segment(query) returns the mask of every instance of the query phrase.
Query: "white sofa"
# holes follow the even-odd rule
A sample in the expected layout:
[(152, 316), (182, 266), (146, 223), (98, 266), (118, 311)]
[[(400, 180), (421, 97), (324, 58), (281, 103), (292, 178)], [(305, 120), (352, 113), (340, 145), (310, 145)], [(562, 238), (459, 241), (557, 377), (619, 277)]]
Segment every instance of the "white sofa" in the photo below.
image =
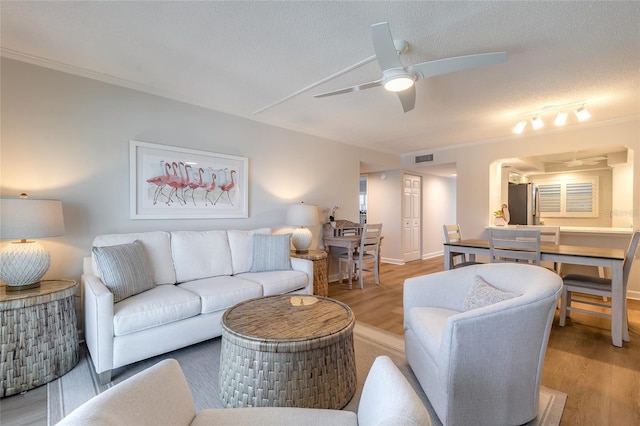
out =
[(514, 263), (475, 265), (405, 280), (403, 297), (406, 357), (435, 411), (444, 425), (514, 425), (523, 424), (535, 418), (538, 412), (540, 381), (550, 331), (562, 285), (562, 278), (543, 267)]
[(420, 399), (402, 374), (387, 356), (379, 356), (374, 362), (368, 374), (359, 403), (357, 415), (350, 411), (323, 409), (284, 407), (237, 408), (229, 409), (206, 409), (196, 413), (195, 406), (189, 386), (177, 361), (173, 359), (164, 360), (105, 391), (87, 402), (65, 417), (58, 425), (169, 425), (173, 426), (190, 425), (253, 425), (304, 426), (376, 425), (429, 426), (431, 422), (427, 411)]
[[(241, 230), (154, 232), (102, 235), (93, 239), (94, 254), (84, 259), (82, 278), (86, 343), (101, 384), (110, 382), (112, 369), (222, 335), (221, 318), (226, 309), (244, 300), (269, 295), (290, 293), (313, 294), (313, 262), (304, 259), (290, 258), (291, 270), (264, 270), (252, 273), (254, 235), (271, 235), (270, 228), (247, 231)], [(114, 303), (114, 295), (105, 284), (96, 260), (95, 246), (111, 249), (133, 245), (142, 245), (153, 287)], [(268, 257), (269, 253), (259, 253), (261, 262), (263, 256)], [(289, 260), (288, 239), (285, 254)]]

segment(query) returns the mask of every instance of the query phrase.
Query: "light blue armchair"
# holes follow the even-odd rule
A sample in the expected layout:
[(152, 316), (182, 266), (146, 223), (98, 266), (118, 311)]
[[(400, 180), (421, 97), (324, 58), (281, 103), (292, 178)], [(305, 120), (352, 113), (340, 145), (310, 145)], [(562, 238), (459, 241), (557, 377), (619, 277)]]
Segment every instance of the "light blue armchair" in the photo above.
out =
[(444, 425), (518, 425), (532, 420), (538, 413), (540, 379), (550, 331), (557, 303), (562, 287), (562, 279), (556, 274), (539, 266), (511, 263), (477, 265), (408, 279), (404, 282), (404, 317), (406, 357), (427, 396)]

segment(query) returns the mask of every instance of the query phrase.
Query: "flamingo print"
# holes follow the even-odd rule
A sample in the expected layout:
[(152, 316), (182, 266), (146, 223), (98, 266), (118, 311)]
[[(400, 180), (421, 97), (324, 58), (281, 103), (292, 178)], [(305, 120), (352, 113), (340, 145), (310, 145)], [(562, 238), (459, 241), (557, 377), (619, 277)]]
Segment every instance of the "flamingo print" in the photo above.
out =
[[(208, 198), (209, 193), (213, 192), (216, 188), (216, 177), (217, 177), (215, 173), (212, 173), (212, 182), (209, 184), (204, 186), (205, 192), (204, 198), (205, 202), (205, 205), (208, 205), (208, 201), (212, 201)], [(213, 201), (211, 205), (214, 205)]]
[(221, 192), (214, 203), (214, 205), (216, 205), (221, 196), (225, 193), (227, 194), (229, 201), (233, 207), (233, 203), (230, 197), (230, 192), (234, 187), (235, 186), (234, 177), (235, 170), (231, 170), (230, 175), (230, 182), (224, 184), (220, 186)]
[(148, 183), (156, 185), (157, 187), (154, 193), (153, 203), (154, 205), (157, 203), (157, 199), (160, 194), (163, 194), (162, 190), (167, 184), (171, 178), (170, 172), (171, 166), (163, 160), (160, 162), (161, 168), (165, 168), (165, 175), (156, 176), (147, 180)]
[(204, 172), (203, 168), (200, 167), (198, 170), (199, 180), (197, 181), (188, 181), (188, 176), (189, 176), (187, 168), (188, 166), (190, 170), (190, 165), (186, 165), (184, 170), (187, 170), (187, 184), (188, 188), (185, 189), (185, 199), (186, 197), (186, 193), (190, 188), (191, 190), (191, 195), (192, 201), (195, 207), (196, 204), (194, 196), (195, 190), (198, 188), (204, 188), (203, 179), (202, 173)]
[[(186, 204), (184, 197), (181, 197), (181, 193), (177, 190), (181, 189), (184, 190), (185, 182), (182, 171), (182, 168), (184, 164), (183, 162), (177, 163), (173, 161), (172, 166), (174, 174), (171, 178), (167, 183), (172, 189), (169, 194), (167, 204), (168, 206), (172, 201), (173, 195), (175, 194), (180, 204)], [(178, 171), (181, 174), (178, 177)]]

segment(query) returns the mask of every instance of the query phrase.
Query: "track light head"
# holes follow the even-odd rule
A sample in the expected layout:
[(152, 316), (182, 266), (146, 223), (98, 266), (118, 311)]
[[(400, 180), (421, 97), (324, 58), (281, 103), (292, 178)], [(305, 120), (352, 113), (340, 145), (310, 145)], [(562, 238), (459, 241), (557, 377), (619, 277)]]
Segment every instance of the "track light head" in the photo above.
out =
[(519, 121), (513, 129), (513, 132), (517, 134), (521, 134), (526, 126), (527, 125), (527, 121), (525, 120), (521, 120), (523, 121)]
[(531, 123), (534, 130), (537, 130), (543, 127), (544, 127), (544, 123), (540, 117), (538, 116), (534, 116), (536, 117), (531, 118)]
[(566, 123), (568, 117), (568, 113), (566, 112), (562, 112), (562, 111), (558, 113), (554, 122), (554, 125), (559, 126), (564, 126)]
[(590, 118), (592, 116), (584, 106), (582, 106), (575, 110), (575, 114), (577, 118), (580, 122), (584, 121)]

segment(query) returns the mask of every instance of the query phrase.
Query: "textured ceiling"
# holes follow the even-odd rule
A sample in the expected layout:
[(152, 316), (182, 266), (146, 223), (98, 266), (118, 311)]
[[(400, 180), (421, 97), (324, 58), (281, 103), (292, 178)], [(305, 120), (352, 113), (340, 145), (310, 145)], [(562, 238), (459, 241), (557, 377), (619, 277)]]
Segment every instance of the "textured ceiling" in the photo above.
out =
[[(386, 152), (405, 153), (456, 144), (507, 137), (523, 113), (577, 101), (587, 101), (593, 122), (640, 116), (640, 2), (395, 2), (65, 2), (1, 1), (1, 55), (127, 86), (278, 126)], [(401, 56), (405, 64), (483, 52), (507, 51), (507, 63), (419, 80), (415, 110), (404, 114), (396, 95), (379, 88), (316, 100), (314, 94), (379, 79), (381, 72), (375, 60), (259, 113), (254, 113), (374, 54), (370, 25), (388, 20), (394, 37), (409, 40), (410, 50)], [(569, 118), (568, 126), (577, 125), (574, 117)]]

